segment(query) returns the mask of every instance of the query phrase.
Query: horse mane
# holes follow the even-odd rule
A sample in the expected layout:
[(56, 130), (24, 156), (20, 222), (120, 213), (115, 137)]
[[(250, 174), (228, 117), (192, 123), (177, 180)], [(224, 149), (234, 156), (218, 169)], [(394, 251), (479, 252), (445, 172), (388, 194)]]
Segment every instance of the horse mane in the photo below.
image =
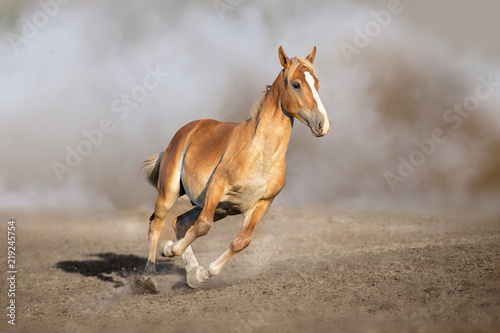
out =
[(267, 94), (271, 87), (270, 85), (266, 85), (264, 88), (264, 90), (259, 94), (250, 111), (250, 114), (252, 118), (255, 118), (264, 101)]

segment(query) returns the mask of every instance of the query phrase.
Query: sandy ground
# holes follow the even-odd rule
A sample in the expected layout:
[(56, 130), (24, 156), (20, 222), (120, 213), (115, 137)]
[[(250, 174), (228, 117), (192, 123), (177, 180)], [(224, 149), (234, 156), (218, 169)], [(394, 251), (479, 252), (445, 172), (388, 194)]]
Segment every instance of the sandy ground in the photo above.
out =
[[(181, 258), (159, 258), (157, 282), (160, 294), (143, 293), (136, 283), (146, 262), (149, 211), (54, 213), (21, 213), (13, 217), (17, 218), (17, 315), (15, 328), (8, 324), (4, 314), (0, 328), (4, 332), (292, 332), (500, 332), (500, 219), (471, 219), (452, 214), (422, 214), (322, 208), (303, 210), (274, 206), (257, 230), (252, 243), (247, 249), (231, 260), (221, 273), (196, 290), (187, 287)], [(233, 217), (216, 223), (208, 235), (193, 244), (198, 260), (205, 266), (223, 252), (239, 229), (241, 218)], [(7, 306), (6, 279), (2, 278), (2, 309)], [(169, 216), (170, 221), (187, 207), (181, 202)], [(162, 236), (163, 240), (174, 238), (169, 222)], [(2, 245), (2, 269), (6, 276), (6, 246)], [(6, 235), (6, 221), (9, 217), (4, 211), (1, 232)]]

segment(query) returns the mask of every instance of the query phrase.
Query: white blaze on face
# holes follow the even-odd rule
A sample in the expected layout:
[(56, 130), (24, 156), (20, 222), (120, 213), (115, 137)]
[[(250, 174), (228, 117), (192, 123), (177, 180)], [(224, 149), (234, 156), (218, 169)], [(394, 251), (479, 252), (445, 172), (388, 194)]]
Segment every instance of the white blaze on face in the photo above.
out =
[(324, 119), (323, 124), (322, 134), (325, 135), (328, 131), (330, 126), (330, 122), (326, 111), (325, 108), (320, 99), (318, 92), (315, 87), (314, 82), (314, 78), (308, 71), (304, 71), (306, 81), (309, 85), (311, 89), (314, 98), (317, 104), (318, 109), (321, 114), (322, 114)]

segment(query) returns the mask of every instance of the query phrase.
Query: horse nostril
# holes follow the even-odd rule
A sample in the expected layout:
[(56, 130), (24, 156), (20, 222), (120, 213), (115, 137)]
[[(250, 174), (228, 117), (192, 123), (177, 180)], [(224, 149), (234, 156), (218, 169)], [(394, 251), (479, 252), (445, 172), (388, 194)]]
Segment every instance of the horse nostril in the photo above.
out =
[(323, 126), (323, 122), (321, 120), (317, 125), (316, 129), (319, 131), (321, 130)]

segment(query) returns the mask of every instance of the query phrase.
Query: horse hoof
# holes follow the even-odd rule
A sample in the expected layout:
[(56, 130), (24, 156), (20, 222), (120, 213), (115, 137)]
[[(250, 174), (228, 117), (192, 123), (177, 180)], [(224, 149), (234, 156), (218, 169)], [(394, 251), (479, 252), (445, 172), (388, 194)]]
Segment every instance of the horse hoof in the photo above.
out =
[(173, 246), (174, 242), (170, 240), (166, 240), (162, 245), (162, 256), (167, 257), (174, 257), (175, 255), (173, 252)]
[(187, 272), (187, 276), (186, 280), (188, 285), (193, 289), (198, 288), (202, 284), (208, 280), (210, 276), (209, 275), (206, 269), (201, 266), (197, 266), (199, 267), (194, 268)]
[(136, 279), (134, 284), (132, 284), (132, 289), (133, 293), (138, 294), (157, 294), (160, 292), (158, 287), (157, 284), (155, 276), (149, 275), (151, 276), (144, 276), (141, 278)]

